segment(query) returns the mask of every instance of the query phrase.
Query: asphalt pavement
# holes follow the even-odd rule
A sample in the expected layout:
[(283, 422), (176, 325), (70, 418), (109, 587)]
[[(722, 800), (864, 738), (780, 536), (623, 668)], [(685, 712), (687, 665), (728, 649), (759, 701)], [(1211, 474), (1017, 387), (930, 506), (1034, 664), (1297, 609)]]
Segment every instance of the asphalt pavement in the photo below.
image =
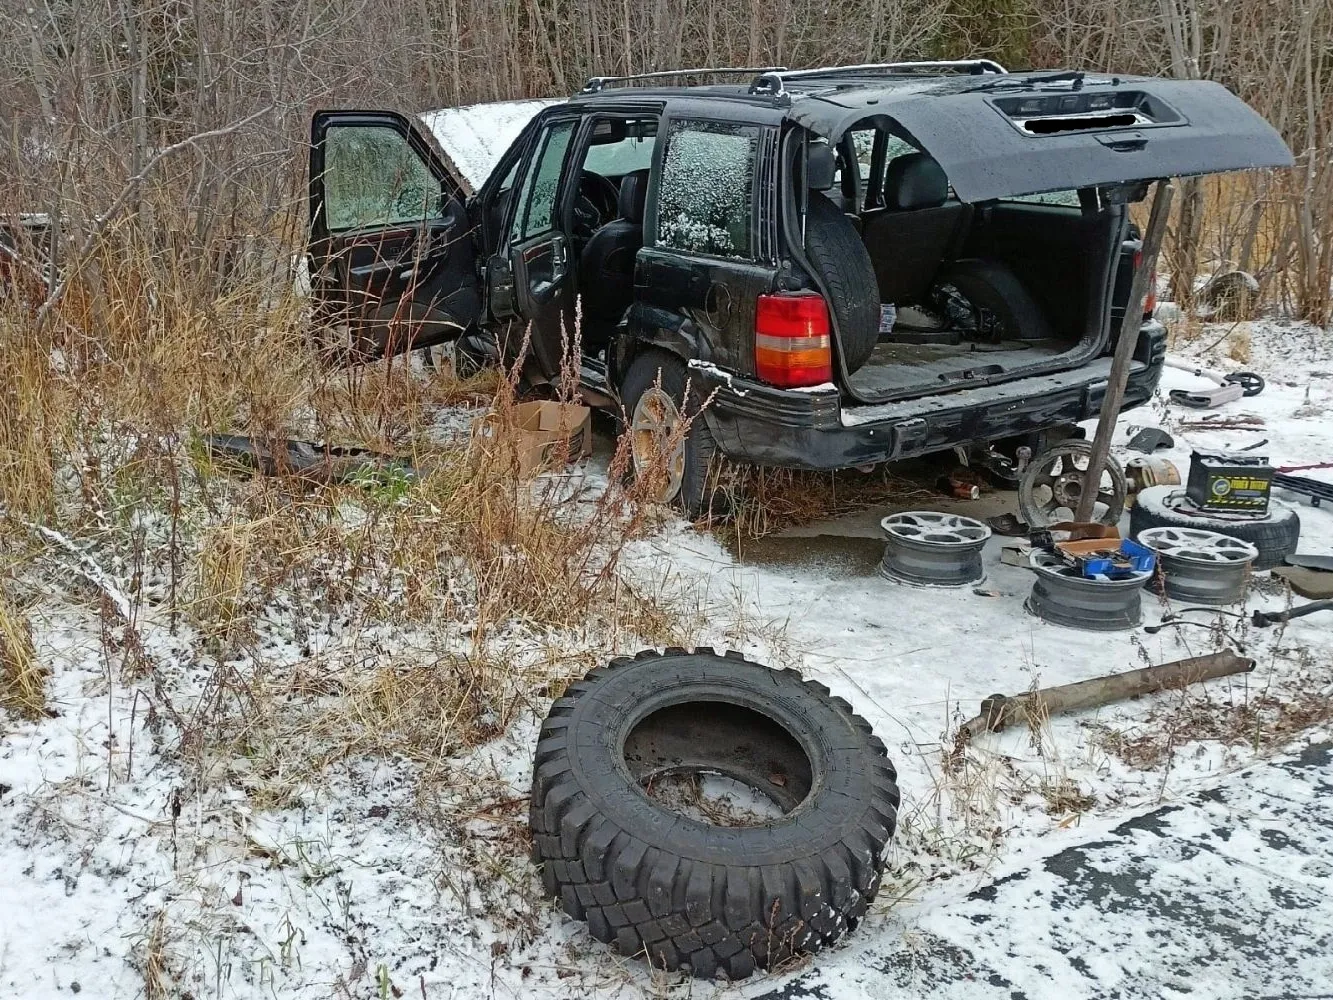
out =
[(1200, 998), (1204, 1000), (1309, 1000), (1333, 997), (1333, 744), (1327, 743), (1237, 772), (1184, 801), (1151, 809), (1091, 838), (1014, 869), (959, 900), (922, 907), (897, 935), (879, 931), (869, 943), (852, 943), (757, 1000), (847, 1000), (854, 997), (947, 1000), (1140, 1000), (1144, 998)]

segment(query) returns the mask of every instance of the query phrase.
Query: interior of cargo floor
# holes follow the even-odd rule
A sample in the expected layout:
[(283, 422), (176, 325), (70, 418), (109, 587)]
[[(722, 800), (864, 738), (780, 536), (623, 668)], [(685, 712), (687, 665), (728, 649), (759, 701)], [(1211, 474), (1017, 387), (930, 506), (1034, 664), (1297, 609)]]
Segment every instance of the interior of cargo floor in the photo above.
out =
[(907, 344), (885, 341), (878, 344), (867, 363), (850, 377), (850, 385), (858, 395), (877, 396), (915, 389), (937, 389), (951, 380), (965, 381), (965, 373), (972, 372), (981, 374), (1036, 364), (1070, 350), (1070, 345), (1057, 340), (1037, 341), (1006, 341), (996, 344), (963, 343), (954, 345), (932, 344)]

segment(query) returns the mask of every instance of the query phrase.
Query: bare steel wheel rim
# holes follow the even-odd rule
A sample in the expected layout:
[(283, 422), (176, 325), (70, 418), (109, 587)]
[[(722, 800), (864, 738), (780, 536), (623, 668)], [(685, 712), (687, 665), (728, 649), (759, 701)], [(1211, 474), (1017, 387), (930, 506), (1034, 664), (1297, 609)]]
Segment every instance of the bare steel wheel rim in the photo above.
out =
[(636, 475), (642, 476), (655, 469), (666, 468), (666, 483), (656, 499), (668, 503), (679, 494), (684, 475), (685, 462), (684, 437), (679, 431), (682, 421), (679, 409), (674, 400), (658, 386), (651, 386), (637, 399), (631, 419), (631, 453)]
[(1243, 540), (1207, 530), (1165, 526), (1147, 529), (1139, 533), (1138, 540), (1163, 556), (1176, 560), (1224, 565), (1241, 563), (1247, 564), (1257, 558), (1259, 552), (1255, 546)]
[(1131, 628), (1139, 623), (1141, 615), (1141, 590), (1151, 577), (1151, 572), (1136, 572), (1117, 579), (1084, 577), (1076, 567), (1067, 564), (1053, 553), (1038, 550), (1031, 556), (1030, 565), (1035, 577), (1032, 591), (1026, 603), (1028, 610), (1044, 620), (1055, 624), (1084, 630), (1107, 631)]

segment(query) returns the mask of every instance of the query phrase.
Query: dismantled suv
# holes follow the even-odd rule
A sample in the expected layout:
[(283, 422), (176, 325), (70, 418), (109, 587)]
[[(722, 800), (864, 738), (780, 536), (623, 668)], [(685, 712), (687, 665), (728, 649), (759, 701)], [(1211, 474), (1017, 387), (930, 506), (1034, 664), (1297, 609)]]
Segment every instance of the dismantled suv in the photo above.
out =
[[(1113, 336), (1126, 307), (1139, 244), (1128, 214), (1153, 179), (1291, 164), (1291, 155), (1274, 129), (1218, 83), (1066, 73), (1010, 74), (987, 60), (760, 71), (729, 85), (660, 86), (683, 73), (594, 79), (575, 98), (449, 108), (414, 120), (389, 112), (333, 111), (314, 116), (311, 158), (311, 281), (329, 322), (362, 357), (455, 340), (460, 355), (523, 359), (531, 382), (558, 381), (571, 344), (580, 344), (580, 391), (588, 401), (626, 414), (636, 465), (659, 460), (668, 441), (669, 496), (691, 514), (708, 506), (713, 455), (761, 465), (822, 469), (856, 467), (959, 447), (1003, 454), (1097, 414), (1107, 385)], [(1125, 406), (1142, 405), (1156, 388), (1165, 352), (1164, 330), (1145, 320), (1130, 373)], [(672, 432), (703, 405), (685, 435)]]

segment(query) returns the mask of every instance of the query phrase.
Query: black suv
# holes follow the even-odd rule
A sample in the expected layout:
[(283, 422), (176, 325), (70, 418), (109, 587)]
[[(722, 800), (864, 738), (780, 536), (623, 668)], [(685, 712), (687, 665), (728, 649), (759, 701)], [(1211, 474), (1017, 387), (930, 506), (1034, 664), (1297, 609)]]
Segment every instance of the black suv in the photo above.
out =
[[(1288, 165), (1292, 156), (1273, 128), (1218, 83), (1072, 73), (1009, 73), (987, 60), (802, 69), (744, 70), (740, 83), (663, 87), (696, 71), (593, 80), (574, 98), (450, 108), (415, 120), (388, 112), (331, 111), (314, 116), (310, 172), (312, 285), (329, 321), (363, 356), (453, 340), (524, 361), (531, 380), (558, 381), (572, 344), (580, 345), (580, 390), (587, 401), (626, 413), (636, 464), (656, 459), (685, 412), (704, 407), (669, 460), (669, 497), (693, 514), (708, 504), (711, 457), (814, 470), (861, 466), (960, 447), (1004, 450), (1097, 414), (1106, 386), (1112, 330), (1124, 311), (1138, 245), (1129, 210), (1156, 178)], [(1125, 406), (1145, 403), (1158, 382), (1166, 344), (1162, 327), (1146, 321), (1137, 348)]]

